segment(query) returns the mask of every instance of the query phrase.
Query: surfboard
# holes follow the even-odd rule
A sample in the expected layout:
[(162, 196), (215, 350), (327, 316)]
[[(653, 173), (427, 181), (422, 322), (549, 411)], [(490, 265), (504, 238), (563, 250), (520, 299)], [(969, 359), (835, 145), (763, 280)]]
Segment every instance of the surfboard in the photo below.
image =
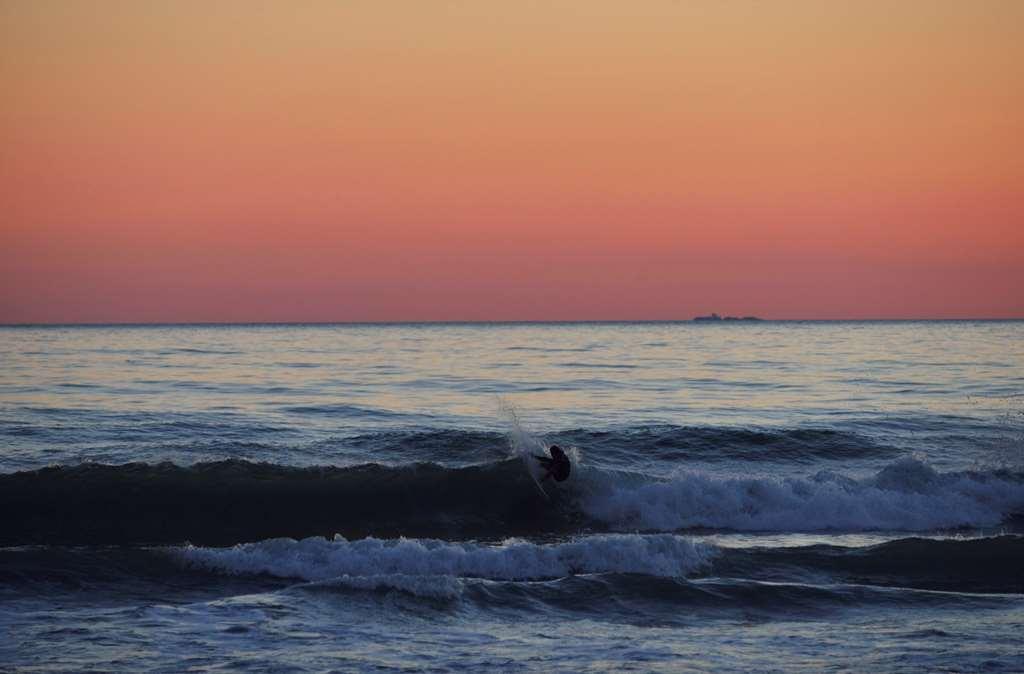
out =
[(550, 498), (541, 485), (540, 480), (540, 475), (542, 469), (539, 463), (533, 455), (529, 453), (522, 453), (522, 457), (528, 474), (536, 486), (538, 490), (544, 498), (550, 500)]

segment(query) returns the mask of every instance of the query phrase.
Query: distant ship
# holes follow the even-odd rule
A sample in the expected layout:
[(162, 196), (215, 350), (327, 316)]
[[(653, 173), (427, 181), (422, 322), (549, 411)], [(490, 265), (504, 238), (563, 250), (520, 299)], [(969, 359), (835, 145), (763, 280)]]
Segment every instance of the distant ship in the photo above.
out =
[(759, 321), (763, 319), (755, 316), (745, 316), (741, 317), (729, 316), (722, 317), (716, 313), (711, 313), (710, 315), (693, 317), (693, 321), (698, 321)]

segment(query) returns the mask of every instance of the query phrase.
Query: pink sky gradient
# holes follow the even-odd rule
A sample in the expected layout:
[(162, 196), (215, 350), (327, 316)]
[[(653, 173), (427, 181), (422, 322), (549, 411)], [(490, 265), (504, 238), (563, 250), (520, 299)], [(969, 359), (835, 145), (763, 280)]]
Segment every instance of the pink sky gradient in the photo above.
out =
[(62, 2), (39, 0), (0, 4), (0, 73), (6, 94), (0, 117), (0, 322), (48, 322), (677, 319), (711, 311), (779, 318), (1024, 317), (1024, 3), (916, 1), (886, 3), (608, 2), (482, 3), (318, 2)]

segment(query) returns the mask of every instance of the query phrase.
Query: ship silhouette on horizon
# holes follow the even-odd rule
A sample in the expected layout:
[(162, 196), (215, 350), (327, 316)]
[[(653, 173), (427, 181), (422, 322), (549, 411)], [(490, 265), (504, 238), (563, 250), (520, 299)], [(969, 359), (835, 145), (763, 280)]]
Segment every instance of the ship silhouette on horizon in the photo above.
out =
[(745, 316), (741, 317), (731, 316), (727, 316), (723, 317), (714, 312), (709, 315), (699, 316), (694, 317), (692, 321), (707, 322), (730, 321), (759, 321), (763, 319), (755, 316)]

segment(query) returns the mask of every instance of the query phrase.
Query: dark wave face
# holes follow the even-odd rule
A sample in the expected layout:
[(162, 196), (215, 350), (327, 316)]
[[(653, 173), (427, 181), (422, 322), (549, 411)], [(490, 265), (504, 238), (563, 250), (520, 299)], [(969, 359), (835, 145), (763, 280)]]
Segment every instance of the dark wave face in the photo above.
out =
[(422, 463), (397, 467), (366, 464), (360, 466), (300, 468), (235, 461), (204, 463), (183, 467), (170, 464), (85, 465), (0, 475), (0, 545), (177, 543), (226, 544), (285, 536), (296, 538), (339, 533), (347, 537), (407, 535), (494, 539), (518, 535), (544, 535), (591, 531), (922, 531), (1010, 526), (1024, 509), (1024, 477), (1005, 471), (941, 473), (921, 462), (905, 459), (888, 465), (872, 477), (855, 479), (827, 471), (805, 479), (724, 478), (694, 471), (658, 481), (647, 476), (576, 465), (572, 480), (561, 486), (549, 485), (551, 500), (541, 499), (519, 459), (458, 468)]
[(9, 596), (30, 598), (57, 597), (80, 604), (107, 606), (129, 605), (161, 599), (175, 601), (205, 601), (231, 595), (268, 591), (286, 586), (288, 582), (263, 576), (227, 574), (185, 566), (169, 555), (147, 548), (131, 546), (27, 546), (0, 549), (0, 586)]
[(941, 539), (905, 538), (867, 547), (845, 547), (826, 545), (798, 547), (732, 549), (714, 563), (715, 572), (724, 575), (768, 581), (798, 581), (826, 577), (833, 582), (889, 587), (901, 587), (956, 592), (993, 593), (1024, 593), (1024, 575), (1021, 570), (1024, 559), (1024, 537), (1017, 535), (1003, 535), (989, 538), (967, 539)]
[(543, 503), (518, 459), (452, 470), (433, 464), (392, 467), (370, 464), (345, 468), (324, 467), (298, 468), (229, 460), (183, 467), (171, 464), (81, 465), (0, 476), (0, 545), (45, 544), (106, 544), (192, 542), (208, 544), (225, 544), (281, 536), (301, 537), (339, 533), (349, 536), (381, 535), (494, 536), (570, 530), (571, 510)]

